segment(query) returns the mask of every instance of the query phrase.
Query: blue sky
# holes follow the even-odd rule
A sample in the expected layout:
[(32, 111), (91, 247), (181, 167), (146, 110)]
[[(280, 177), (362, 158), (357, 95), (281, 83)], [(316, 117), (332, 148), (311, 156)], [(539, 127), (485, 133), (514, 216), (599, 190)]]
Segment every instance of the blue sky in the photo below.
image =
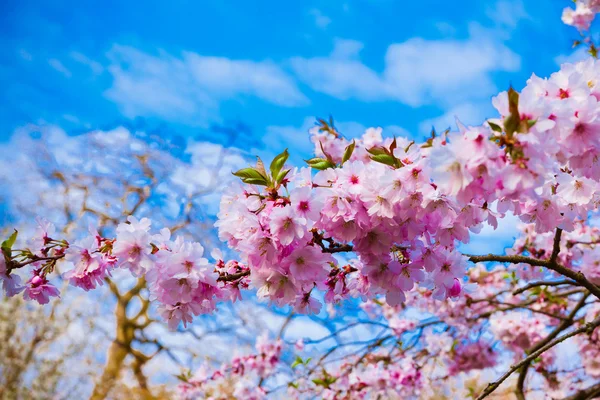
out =
[(4, 0), (0, 6), (0, 42), (2, 49), (0, 67), (0, 141), (9, 139), (15, 128), (28, 123), (53, 123), (73, 133), (123, 124), (146, 129), (164, 129), (184, 136), (224, 142), (232, 128), (242, 132), (237, 146), (274, 151), (290, 145), (303, 152), (309, 150), (304, 132), (318, 116), (333, 114), (344, 134), (357, 135), (364, 126), (383, 126), (390, 133), (421, 137), (433, 123), (439, 129), (446, 128), (455, 115), (473, 124), (492, 114), (489, 98), (510, 83), (519, 88), (533, 72), (545, 77), (558, 68), (557, 60), (571, 53), (570, 44), (578, 33), (560, 22), (561, 10), (571, 3), (565, 0), (501, 0), (497, 1), (381, 0), (283, 2), (279, 1), (127, 1), (52, 1)]

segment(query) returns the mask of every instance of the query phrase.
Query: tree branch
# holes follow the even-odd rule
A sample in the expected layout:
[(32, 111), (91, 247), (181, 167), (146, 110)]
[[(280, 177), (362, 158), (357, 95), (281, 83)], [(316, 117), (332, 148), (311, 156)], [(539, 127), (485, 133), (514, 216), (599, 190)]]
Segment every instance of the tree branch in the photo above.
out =
[(549, 262), (552, 264), (556, 264), (556, 261), (560, 252), (560, 242), (562, 233), (562, 229), (561, 228), (557, 228), (554, 238), (553, 243), (553, 248)]
[(563, 399), (564, 400), (587, 400), (591, 399), (596, 398), (600, 395), (600, 383), (591, 386), (585, 389), (579, 391), (574, 394)]
[[(533, 346), (527, 353), (532, 353), (543, 347), (556, 337), (563, 331), (572, 325), (575, 318), (579, 310), (585, 306), (586, 299), (589, 297), (589, 293), (585, 293), (566, 318), (545, 338)], [(531, 362), (527, 362), (521, 368), (517, 383), (516, 394), (519, 400), (525, 400), (524, 391), (524, 385), (528, 370), (530, 366)]]
[(600, 325), (600, 317), (586, 324), (580, 328), (559, 337), (551, 341), (529, 355), (518, 363), (514, 365), (496, 381), (489, 384), (480, 396), (478, 396), (476, 400), (481, 400), (487, 397), (493, 392), (511, 375), (520, 368), (534, 360), (546, 351), (569, 338), (584, 333), (592, 334), (593, 330)]
[(492, 254), (484, 255), (471, 255), (465, 254), (471, 262), (492, 262), (511, 263), (516, 264), (523, 263), (535, 266), (545, 267), (571, 279), (587, 289), (596, 297), (600, 300), (600, 288), (589, 281), (583, 273), (574, 271), (566, 267), (556, 263), (551, 263), (550, 260), (544, 260), (518, 255), (496, 255)]
[(573, 285), (577, 285), (576, 281), (566, 279), (565, 280), (555, 281), (543, 281), (533, 282), (526, 285), (513, 291), (513, 295), (517, 295), (522, 293), (532, 288), (542, 286), (550, 286)]

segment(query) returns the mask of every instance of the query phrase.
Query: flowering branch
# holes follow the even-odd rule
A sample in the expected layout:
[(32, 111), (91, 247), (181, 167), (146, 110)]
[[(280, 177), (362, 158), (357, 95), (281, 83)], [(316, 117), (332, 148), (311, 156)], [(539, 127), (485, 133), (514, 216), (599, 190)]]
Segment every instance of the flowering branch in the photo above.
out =
[(598, 318), (593, 321), (585, 324), (584, 326), (564, 335), (552, 340), (513, 366), (497, 380), (489, 384), (483, 392), (478, 396), (476, 400), (481, 400), (485, 398), (497, 389), (500, 384), (506, 380), (513, 373), (519, 369), (537, 358), (546, 351), (569, 338), (584, 333), (591, 334), (600, 324), (600, 318)]

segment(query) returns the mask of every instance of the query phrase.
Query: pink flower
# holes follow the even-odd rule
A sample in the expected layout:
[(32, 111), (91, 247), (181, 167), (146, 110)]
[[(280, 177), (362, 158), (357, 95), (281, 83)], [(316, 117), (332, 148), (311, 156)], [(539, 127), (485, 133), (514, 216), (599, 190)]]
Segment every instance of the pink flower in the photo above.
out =
[(102, 285), (105, 277), (110, 275), (110, 271), (114, 266), (117, 260), (113, 257), (107, 256), (99, 252), (97, 237), (91, 235), (70, 245), (65, 252), (65, 259), (68, 270), (64, 273), (64, 277), (69, 280), (72, 285), (79, 287), (87, 291), (96, 288), (97, 285)]
[(45, 276), (38, 275), (39, 271), (34, 271), (34, 274), (30, 280), (26, 284), (24, 295), (25, 300), (34, 300), (41, 304), (48, 304), (50, 297), (59, 297), (59, 292), (57, 288), (48, 282)]
[(118, 259), (120, 268), (129, 268), (134, 275), (139, 275), (145, 270), (151, 266), (152, 262), (149, 256), (151, 252), (149, 231), (151, 223), (147, 217), (140, 220), (133, 216), (127, 218), (129, 224), (121, 223), (117, 228), (117, 237), (113, 247), (112, 254)]
[(583, 206), (588, 204), (593, 198), (596, 191), (597, 184), (589, 179), (581, 177), (577, 178), (564, 173), (558, 176), (558, 187), (556, 191), (557, 195), (561, 197), (567, 204), (574, 204)]
[(183, 322), (184, 327), (193, 321), (193, 316), (200, 314), (200, 305), (193, 303), (188, 303), (184, 304), (177, 304), (173, 305), (165, 304), (159, 304), (158, 310), (163, 319), (167, 321), (170, 330), (176, 330), (180, 322)]
[(315, 282), (322, 283), (327, 275), (327, 269), (328, 263), (333, 261), (331, 255), (323, 253), (320, 248), (313, 246), (304, 246), (294, 250), (286, 259), (290, 264), (289, 270), (294, 280), (298, 282), (300, 285)]
[(461, 278), (465, 275), (467, 259), (466, 257), (455, 251), (444, 251), (439, 255), (442, 255), (441, 263), (436, 270), (433, 271), (433, 281), (436, 287), (433, 295), (437, 298), (443, 298), (450, 297), (453, 290), (455, 290), (456, 279)]
[(459, 279), (455, 278), (454, 277), (454, 282), (452, 286), (448, 291), (448, 296), (451, 297), (458, 297), (460, 294), (462, 290), (461, 284)]
[(401, 290), (406, 291), (412, 290), (416, 282), (424, 281), (425, 277), (424, 271), (422, 270), (420, 266), (413, 264), (402, 264), (394, 260), (388, 264), (388, 268), (397, 275), (396, 282), (397, 285)]
[(491, 344), (482, 341), (478, 341), (474, 343), (462, 343), (456, 346), (453, 359), (449, 369), (449, 374), (454, 375), (460, 372), (464, 372), (472, 370), (479, 370), (495, 366), (497, 361), (497, 354), (492, 348)]
[(13, 273), (9, 274), (7, 270), (6, 260), (1, 251), (0, 252), (0, 279), (4, 292), (7, 297), (11, 297), (21, 292), (25, 288), (21, 284), (21, 277)]
[(49, 241), (55, 233), (56, 231), (54, 224), (53, 224), (44, 218), (38, 216), (36, 219), (37, 224), (36, 231), (34, 237), (30, 242), (31, 246), (34, 250), (35, 254), (42, 257), (47, 256), (42, 251), (48, 244)]
[(319, 220), (320, 216), (320, 212), (323, 206), (322, 202), (318, 200), (313, 196), (312, 189), (307, 187), (303, 187), (294, 190), (290, 193), (291, 207), (297, 215), (305, 219), (308, 223), (309, 228), (312, 227), (313, 223)]
[(593, 10), (587, 5), (585, 1), (577, 1), (575, 10), (568, 8), (564, 8), (562, 16), (562, 20), (565, 24), (576, 27), (579, 31), (584, 31), (588, 30), (591, 24), (595, 17), (597, 11)]
[(287, 207), (276, 208), (271, 212), (270, 219), (270, 227), (273, 237), (277, 238), (282, 245), (286, 246), (292, 243), (293, 240), (297, 238), (300, 239), (304, 237), (306, 229), (306, 224), (307, 222), (305, 218), (297, 216), (292, 207), (287, 206)]
[(318, 314), (320, 311), (322, 306), (321, 302), (316, 299), (308, 293), (304, 295), (298, 296), (296, 301), (294, 305), (294, 310), (301, 313), (310, 314)]

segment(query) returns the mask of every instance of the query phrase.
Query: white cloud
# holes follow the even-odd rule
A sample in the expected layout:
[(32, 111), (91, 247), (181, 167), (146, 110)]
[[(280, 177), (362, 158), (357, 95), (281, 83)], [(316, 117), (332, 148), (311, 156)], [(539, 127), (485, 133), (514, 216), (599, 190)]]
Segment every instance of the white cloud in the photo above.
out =
[(332, 22), (330, 18), (325, 15), (318, 9), (312, 9), (308, 12), (314, 17), (314, 22), (316, 26), (322, 29), (325, 29)]
[(246, 97), (255, 97), (276, 105), (290, 107), (308, 104), (308, 100), (298, 89), (293, 79), (274, 63), (270, 61), (233, 60), (228, 58), (204, 56), (193, 52), (184, 52), (178, 57), (164, 52), (154, 55), (146, 53), (131, 47), (116, 45), (108, 54), (111, 63), (108, 69), (114, 79), (112, 87), (105, 92), (106, 96), (117, 103), (127, 117), (144, 116), (156, 116), (168, 120), (173, 120), (198, 125), (205, 125), (217, 116), (220, 101), (232, 99), (242, 100)]
[(522, 21), (522, 20), (531, 19), (525, 8), (522, 0), (498, 0), (495, 4), (491, 5), (486, 8), (486, 16), (496, 23), (500, 27), (505, 29), (512, 30), (517, 27), (518, 23)]
[(291, 64), (297, 75), (315, 91), (322, 92), (337, 98), (344, 100), (351, 98), (358, 98), (362, 100), (380, 100), (388, 97), (385, 83), (379, 75), (359, 60), (358, 53), (363, 45), (358, 42), (338, 39), (335, 43), (334, 49), (330, 56), (326, 57), (305, 58), (297, 57), (291, 59)]
[(471, 36), (466, 40), (429, 40), (421, 38), (413, 38), (401, 43), (393, 44), (388, 47), (385, 57), (385, 68), (379, 73), (363, 63), (359, 57), (360, 46), (355, 41), (337, 40), (333, 52), (327, 57), (304, 58), (300, 57), (292, 58), (291, 63), (293, 68), (300, 78), (314, 90), (325, 93), (340, 99), (354, 98), (366, 101), (395, 100), (415, 107), (430, 104), (440, 103), (446, 105), (477, 98), (489, 97), (496, 89), (490, 74), (497, 71), (516, 71), (520, 65), (520, 58), (491, 34), (474, 23), (470, 26)]
[(54, 69), (65, 76), (65, 77), (70, 78), (72, 75), (71, 71), (64, 66), (60, 60), (53, 58), (48, 60), (48, 64)]
[(98, 62), (91, 59), (85, 55), (78, 52), (74, 51), (70, 53), (70, 57), (75, 61), (84, 65), (88, 66), (94, 75), (100, 75), (104, 71), (104, 67)]

